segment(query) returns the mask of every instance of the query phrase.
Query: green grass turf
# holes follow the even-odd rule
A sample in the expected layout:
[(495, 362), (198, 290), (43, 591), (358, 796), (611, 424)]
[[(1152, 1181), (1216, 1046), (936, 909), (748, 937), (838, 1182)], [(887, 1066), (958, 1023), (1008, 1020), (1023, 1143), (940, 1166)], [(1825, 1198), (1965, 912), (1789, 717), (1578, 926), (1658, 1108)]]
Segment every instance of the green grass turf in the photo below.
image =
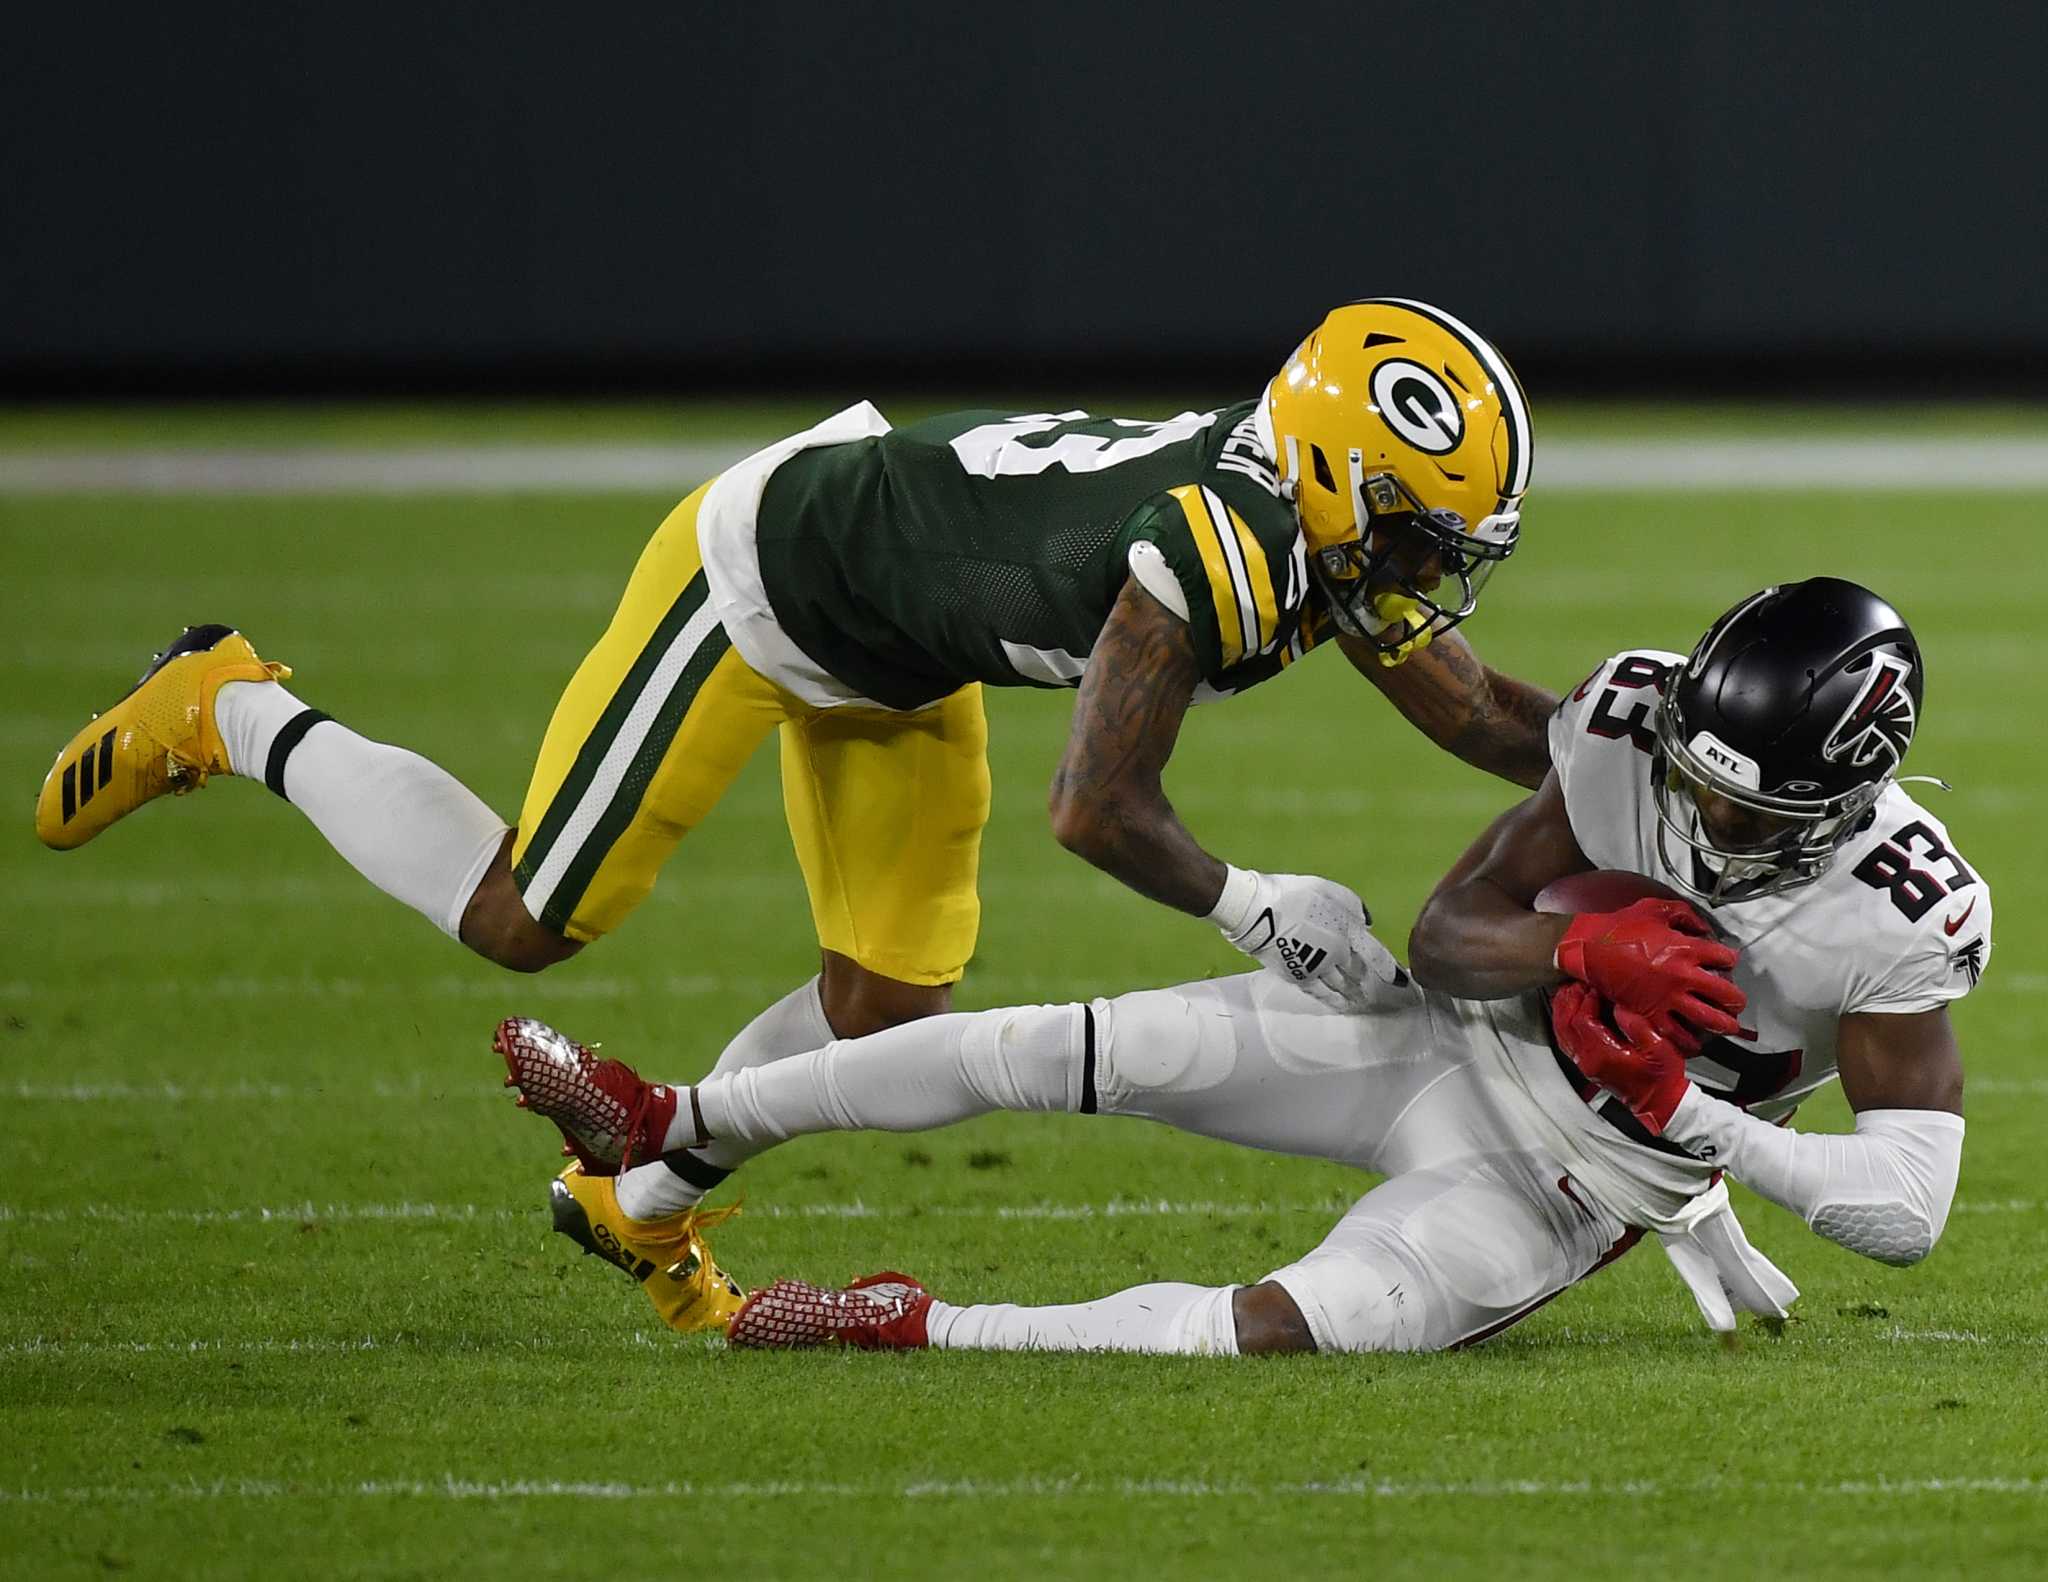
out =
[[(1562, 687), (1624, 643), (1684, 645), (1729, 601), (1765, 581), (1827, 570), (1871, 581), (1916, 618), (1932, 666), (1926, 723), (1911, 766), (1958, 783), (1930, 799), (1999, 893), (1999, 948), (1983, 988), (1956, 1015), (1975, 1082), (1960, 1208), (1928, 1265), (1897, 1272), (1852, 1257), (1742, 1193), (1750, 1233), (1805, 1289), (1796, 1326), (1719, 1350), (1659, 1253), (1642, 1249), (1495, 1342), (1459, 1356), (1239, 1362), (1095, 1357), (744, 1355), (668, 1336), (624, 1280), (545, 1231), (552, 1134), (497, 1093), (488, 1031), (501, 1014), (540, 1014), (670, 1077), (694, 1075), (755, 1008), (814, 969), (808, 922), (768, 761), (755, 765), (620, 934), (537, 981), (497, 973), (358, 881), (283, 803), (233, 781), (143, 814), (82, 853), (47, 854), (29, 832), (29, 798), (57, 745), (185, 620), (232, 619), (299, 670), (300, 694), (363, 729), (420, 747), (510, 811), (559, 686), (593, 636), (666, 499), (0, 501), (0, 779), (16, 811), (0, 834), (0, 1096), (9, 1144), (0, 1201), (0, 1575), (49, 1576), (816, 1574), (1284, 1574), (1589, 1576), (1662, 1568), (1702, 1575), (2036, 1574), (2048, 1535), (2042, 1031), (2038, 613), (2048, 602), (2040, 497), (1982, 496), (1948, 512), (1920, 497), (1545, 497), (1472, 635), (1490, 660)], [(747, 1280), (905, 1266), (957, 1299), (1073, 1300), (1149, 1278), (1250, 1279), (1307, 1249), (1367, 1181), (1338, 1167), (1253, 1155), (1125, 1121), (1000, 1116), (922, 1138), (812, 1139), (749, 1167), (747, 1214), (719, 1235), (718, 1253)], [(1188, 725), (1169, 786), (1198, 834), (1240, 863), (1334, 873), (1367, 894), (1397, 947), (1433, 879), (1509, 792), (1431, 751), (1332, 655)], [(997, 797), (985, 855), (985, 935), (961, 1003), (1073, 997), (1235, 969), (1208, 929), (1149, 907), (1054, 848), (1041, 812), (1068, 700), (1014, 691), (990, 698)], [(1000, 1213), (1116, 1202), (1166, 1210), (1069, 1219)], [(1833, 1094), (1801, 1124), (1844, 1128)]]

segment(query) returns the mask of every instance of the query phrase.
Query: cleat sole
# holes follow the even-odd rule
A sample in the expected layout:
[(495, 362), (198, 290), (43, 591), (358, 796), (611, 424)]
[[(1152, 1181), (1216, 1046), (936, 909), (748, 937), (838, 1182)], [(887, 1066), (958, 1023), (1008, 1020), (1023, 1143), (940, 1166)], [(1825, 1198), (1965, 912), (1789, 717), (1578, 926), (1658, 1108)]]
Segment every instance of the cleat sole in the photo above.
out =
[(602, 1255), (586, 1212), (566, 1188), (558, 1180), (550, 1185), (550, 1205), (552, 1229), (579, 1245), (586, 1255)]
[(532, 1018), (507, 1018), (494, 1029), (490, 1047), (501, 1056), (506, 1073), (502, 1086), (518, 1090), (517, 1107), (549, 1121), (566, 1143), (562, 1157), (577, 1159), (588, 1177), (614, 1177), (634, 1165), (658, 1157), (676, 1105), (675, 1091), (662, 1084), (646, 1084), (625, 1062), (597, 1058), (598, 1044), (583, 1044)]
[(595, 1256), (619, 1269), (631, 1279), (643, 1282), (658, 1268), (651, 1260), (635, 1257), (624, 1248), (600, 1239), (583, 1208), (560, 1180), (550, 1185), (550, 1206), (553, 1231), (567, 1237), (581, 1248), (584, 1254)]

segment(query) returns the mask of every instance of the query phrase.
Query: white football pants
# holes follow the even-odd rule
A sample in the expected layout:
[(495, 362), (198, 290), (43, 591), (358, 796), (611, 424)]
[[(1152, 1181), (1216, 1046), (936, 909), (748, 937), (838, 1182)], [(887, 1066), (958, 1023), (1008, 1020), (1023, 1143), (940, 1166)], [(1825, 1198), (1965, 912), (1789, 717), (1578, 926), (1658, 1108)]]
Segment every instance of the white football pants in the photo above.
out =
[[(1638, 1234), (1582, 1187), (1554, 1136), (1470, 1018), (1432, 1014), (1431, 997), (1413, 986), (1385, 987), (1365, 1012), (1333, 1013), (1270, 974), (1255, 974), (1075, 1005), (1016, 1008), (935, 1017), (760, 1067), (708, 1079), (696, 1090), (710, 1134), (760, 1146), (823, 1130), (924, 1130), (997, 1109), (1092, 1112), (1146, 1118), (1193, 1133), (1276, 1152), (1348, 1163), (1390, 1177), (1360, 1199), (1311, 1253), (1265, 1276), (1290, 1292), (1322, 1351), (1437, 1350), (1479, 1340), (1509, 1325), (1630, 1246)], [(934, 1306), (933, 1344), (984, 1348), (1217, 1352), (1235, 1350), (1227, 1293), (1189, 1286), (1150, 1286), (1101, 1301), (1051, 1308)]]

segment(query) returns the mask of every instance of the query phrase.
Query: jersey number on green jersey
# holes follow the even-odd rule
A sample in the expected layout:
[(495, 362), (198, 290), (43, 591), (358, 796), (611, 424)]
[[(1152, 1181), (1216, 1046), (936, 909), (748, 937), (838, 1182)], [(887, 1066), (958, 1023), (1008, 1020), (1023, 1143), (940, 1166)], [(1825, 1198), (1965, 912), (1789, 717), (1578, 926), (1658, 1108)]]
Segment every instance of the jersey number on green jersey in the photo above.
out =
[(1096, 472), (1148, 456), (1191, 438), (1213, 423), (1218, 413), (1185, 413), (1166, 421), (1093, 418), (1083, 411), (1054, 414), (1026, 414), (966, 430), (948, 442), (966, 472), (988, 478), (1038, 475), (1056, 467), (1072, 473)]

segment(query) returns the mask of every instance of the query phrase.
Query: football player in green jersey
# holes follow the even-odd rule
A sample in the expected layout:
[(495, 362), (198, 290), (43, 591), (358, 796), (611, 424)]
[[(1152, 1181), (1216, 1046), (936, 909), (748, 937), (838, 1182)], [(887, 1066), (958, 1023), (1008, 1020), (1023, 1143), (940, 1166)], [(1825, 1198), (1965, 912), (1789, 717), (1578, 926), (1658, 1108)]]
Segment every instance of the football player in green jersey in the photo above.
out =
[[(130, 693), (61, 752), (37, 806), (38, 833), (52, 847), (77, 847), (142, 802), (225, 773), (263, 777), (369, 878), (490, 959), (529, 972), (564, 959), (620, 922), (771, 729), (779, 736), (786, 809), (822, 948), (821, 971), (741, 1031), (715, 1069), (741, 1069), (944, 1010), (976, 941), (976, 869), (989, 796), (981, 684), (1078, 687), (1070, 741), (1051, 788), (1051, 822), (1060, 843), (1149, 897), (1215, 924), (1249, 956), (1334, 1004), (1397, 972), (1353, 891), (1326, 879), (1237, 869), (1203, 849), (1166, 799), (1160, 778), (1188, 706), (1252, 688), (1330, 638), (1405, 716), (1464, 760), (1529, 787), (1543, 779), (1551, 695), (1485, 668), (1454, 629), (1514, 545), (1532, 459), (1529, 414), (1515, 375), (1490, 344), (1450, 315), (1415, 301), (1373, 298), (1331, 312), (1255, 401), (1158, 422), (967, 411), (894, 430), (865, 402), (740, 463), (681, 502), (647, 544), (609, 627), (568, 685), (547, 732), (516, 829), (425, 758), (363, 737), (300, 702), (237, 632), (189, 628)], [(557, 1190), (564, 1219), (638, 1266), (706, 1271), (691, 1210), (747, 1153), (721, 1144), (608, 1179), (571, 1168)]]

